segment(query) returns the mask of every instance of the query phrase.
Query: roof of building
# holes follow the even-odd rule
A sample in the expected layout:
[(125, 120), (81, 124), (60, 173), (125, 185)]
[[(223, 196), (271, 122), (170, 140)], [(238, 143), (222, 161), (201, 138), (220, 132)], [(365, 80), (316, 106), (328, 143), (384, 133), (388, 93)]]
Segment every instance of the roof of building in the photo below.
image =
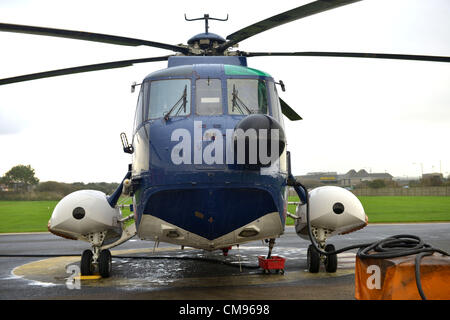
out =
[(394, 177), (391, 174), (387, 173), (368, 173), (366, 170), (362, 169), (357, 172), (353, 169), (349, 170), (346, 174), (342, 175), (341, 174), (341, 178), (349, 179), (350, 178), (371, 178), (386, 179), (390, 179)]

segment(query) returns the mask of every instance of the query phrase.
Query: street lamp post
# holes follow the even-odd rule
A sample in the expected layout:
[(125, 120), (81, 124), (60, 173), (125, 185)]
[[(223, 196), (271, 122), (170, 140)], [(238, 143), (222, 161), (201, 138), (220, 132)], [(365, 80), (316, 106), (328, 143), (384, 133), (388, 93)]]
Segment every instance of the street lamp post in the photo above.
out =
[(421, 168), (421, 175), (423, 178), (423, 163), (412, 163), (415, 165), (420, 164)]

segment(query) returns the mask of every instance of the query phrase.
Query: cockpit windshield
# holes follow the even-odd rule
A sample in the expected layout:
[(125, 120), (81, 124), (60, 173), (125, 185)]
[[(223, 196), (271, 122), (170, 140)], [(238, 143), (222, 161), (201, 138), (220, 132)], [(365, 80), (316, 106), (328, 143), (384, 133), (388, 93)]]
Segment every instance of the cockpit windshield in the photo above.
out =
[(222, 88), (220, 79), (200, 79), (196, 80), (196, 114), (209, 116), (218, 115), (222, 115)]
[(185, 116), (190, 114), (191, 83), (189, 79), (172, 79), (170, 80), (161, 80), (151, 81), (150, 88), (149, 110), (148, 115), (148, 119), (154, 119), (164, 117)]
[(268, 114), (267, 90), (265, 81), (256, 79), (227, 79), (228, 105), (228, 113), (231, 114), (245, 115), (253, 113)]

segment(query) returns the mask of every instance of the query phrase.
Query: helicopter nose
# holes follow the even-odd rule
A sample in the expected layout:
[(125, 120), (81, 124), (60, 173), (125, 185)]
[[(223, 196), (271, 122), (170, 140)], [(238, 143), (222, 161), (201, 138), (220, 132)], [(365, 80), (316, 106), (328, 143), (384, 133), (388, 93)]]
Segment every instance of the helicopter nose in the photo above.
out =
[(286, 140), (284, 131), (279, 122), (270, 116), (263, 114), (250, 114), (241, 120), (236, 124), (233, 136), (233, 141), (235, 164), (255, 165), (255, 169), (259, 167), (269, 167), (274, 161), (280, 157), (286, 146)]

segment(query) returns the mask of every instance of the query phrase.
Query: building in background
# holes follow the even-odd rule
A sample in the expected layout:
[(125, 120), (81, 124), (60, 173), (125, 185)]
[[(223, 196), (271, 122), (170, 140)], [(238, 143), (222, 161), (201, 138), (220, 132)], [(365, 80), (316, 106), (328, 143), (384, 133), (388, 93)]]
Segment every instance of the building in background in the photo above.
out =
[(369, 173), (363, 169), (357, 172), (352, 169), (345, 174), (340, 176), (340, 186), (347, 187), (353, 187), (362, 183), (366, 182), (370, 182), (376, 180), (383, 180), (384, 182), (388, 182), (392, 181), (393, 177), (390, 173)]
[(422, 185), (427, 186), (438, 186), (443, 185), (445, 180), (442, 173), (429, 173), (427, 174), (423, 174), (422, 177)]
[(388, 173), (369, 173), (363, 169), (357, 171), (353, 169), (344, 174), (339, 174), (336, 172), (315, 172), (309, 173), (305, 175), (297, 176), (300, 180), (304, 184), (311, 187), (315, 187), (323, 185), (334, 185), (348, 188), (352, 188), (362, 183), (366, 182), (370, 182), (376, 180), (382, 180), (385, 182), (390, 182), (393, 180), (393, 176)]

